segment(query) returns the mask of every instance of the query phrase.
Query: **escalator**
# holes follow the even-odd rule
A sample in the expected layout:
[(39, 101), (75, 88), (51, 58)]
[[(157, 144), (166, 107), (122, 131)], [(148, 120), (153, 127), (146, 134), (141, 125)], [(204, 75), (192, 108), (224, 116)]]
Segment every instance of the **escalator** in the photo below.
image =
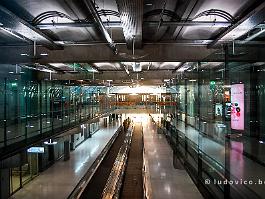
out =
[(81, 180), (75, 189), (67, 199), (98, 199), (105, 198), (103, 199), (119, 198), (123, 199), (138, 198), (143, 198), (143, 178), (142, 174), (143, 162), (143, 139), (142, 126), (138, 123), (135, 127), (131, 126), (124, 132), (123, 128), (121, 128), (109, 146), (100, 160), (100, 158), (94, 162), (95, 167), (92, 165), (88, 172)]

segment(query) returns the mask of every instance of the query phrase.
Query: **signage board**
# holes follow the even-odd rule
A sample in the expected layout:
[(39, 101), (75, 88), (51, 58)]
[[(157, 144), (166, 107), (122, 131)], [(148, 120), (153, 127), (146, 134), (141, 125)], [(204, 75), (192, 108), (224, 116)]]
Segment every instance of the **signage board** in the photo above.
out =
[(244, 130), (244, 84), (235, 84), (231, 85), (231, 129), (238, 130)]
[(28, 149), (27, 148), (27, 152), (32, 153), (44, 153), (44, 147), (32, 147)]

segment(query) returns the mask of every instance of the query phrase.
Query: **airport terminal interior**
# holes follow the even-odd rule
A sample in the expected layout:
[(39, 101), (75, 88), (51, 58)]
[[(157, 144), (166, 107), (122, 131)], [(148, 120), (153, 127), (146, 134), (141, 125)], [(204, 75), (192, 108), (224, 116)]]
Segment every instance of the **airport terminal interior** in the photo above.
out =
[(196, 199), (206, 198), (213, 199), (256, 199), (265, 198), (265, 2), (260, 0), (0, 0), (0, 199), (171, 199), (175, 198)]

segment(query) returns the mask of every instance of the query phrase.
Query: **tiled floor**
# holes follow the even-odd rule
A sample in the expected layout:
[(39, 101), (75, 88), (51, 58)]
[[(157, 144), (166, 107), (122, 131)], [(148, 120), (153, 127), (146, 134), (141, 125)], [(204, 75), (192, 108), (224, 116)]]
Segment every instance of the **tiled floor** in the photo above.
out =
[(120, 125), (120, 122), (116, 122), (115, 124), (111, 124), (108, 128), (101, 129), (89, 139), (87, 140), (78, 147), (77, 147), (75, 151), (71, 152), (71, 156), (70, 160), (66, 161), (61, 160), (45, 171), (41, 173), (41, 174), (11, 197), (13, 199), (66, 199), (71, 192), (86, 172), (114, 134)]
[(149, 121), (145, 124), (143, 124), (144, 141), (145, 155), (145, 159), (147, 166), (147, 174), (150, 185), (151, 193), (151, 199), (170, 199), (181, 198), (192, 199), (203, 198), (195, 185), (185, 170), (179, 170), (174, 168), (173, 163), (173, 154), (172, 150), (163, 135), (157, 133), (156, 127)]

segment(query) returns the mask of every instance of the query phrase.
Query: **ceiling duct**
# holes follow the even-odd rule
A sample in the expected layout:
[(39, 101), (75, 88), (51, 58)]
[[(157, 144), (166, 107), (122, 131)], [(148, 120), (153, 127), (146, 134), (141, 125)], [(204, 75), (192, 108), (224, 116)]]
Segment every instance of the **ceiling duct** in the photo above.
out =
[(142, 47), (142, 34), (143, 14), (143, 4), (144, 6), (143, 0), (133, 0), (135, 1), (129, 0), (116, 0), (117, 5), (120, 13), (120, 17), (122, 25), (123, 31), (127, 46), (129, 49), (133, 49), (132, 48), (133, 39), (135, 42), (135, 48), (139, 49), (140, 48)]
[(98, 13), (94, 4), (91, 0), (83, 0), (85, 5), (86, 5), (89, 10), (90, 11), (100, 30), (103, 34), (105, 38), (109, 44), (109, 45), (114, 52), (116, 54), (117, 54), (117, 50), (116, 46), (114, 42), (110, 36), (103, 23)]

